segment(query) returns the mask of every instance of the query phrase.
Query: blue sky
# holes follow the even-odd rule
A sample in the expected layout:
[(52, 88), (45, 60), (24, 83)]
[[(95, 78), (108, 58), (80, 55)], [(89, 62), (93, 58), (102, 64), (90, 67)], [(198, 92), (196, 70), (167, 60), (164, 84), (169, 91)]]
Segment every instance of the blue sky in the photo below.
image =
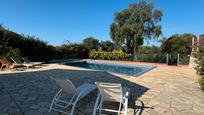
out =
[[(138, 0), (1, 0), (0, 11), (0, 23), (11, 30), (15, 32), (22, 33), (28, 35), (35, 35), (41, 39), (46, 41), (50, 44), (55, 45), (59, 45), (68, 40), (72, 42), (81, 42), (85, 38), (91, 36), (95, 37), (100, 40), (110, 40), (109, 31), (110, 24), (113, 22), (115, 12), (118, 12), (128, 7), (128, 2), (138, 2)], [(155, 8), (161, 9), (164, 15), (161, 22), (162, 28), (163, 36), (169, 36), (176, 33), (185, 33), (189, 32), (195, 34), (200, 34), (204, 33), (204, 6), (204, 0), (147, 0), (155, 2)], [(153, 41), (147, 45), (160, 45), (154, 41)]]

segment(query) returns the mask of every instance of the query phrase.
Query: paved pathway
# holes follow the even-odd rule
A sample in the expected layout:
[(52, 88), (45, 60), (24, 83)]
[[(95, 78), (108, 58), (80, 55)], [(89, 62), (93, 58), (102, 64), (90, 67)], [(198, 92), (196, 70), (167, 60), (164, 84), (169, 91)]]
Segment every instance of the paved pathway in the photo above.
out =
[[(194, 71), (186, 67), (180, 67), (160, 66), (138, 77), (133, 77), (121, 75), (115, 75), (105, 72), (92, 71), (60, 65), (52, 64), (39, 69), (32, 69), (25, 71), (21, 71), (17, 72), (13, 71), (8, 71), (0, 72), (0, 114), (6, 115), (10, 114), (15, 115), (15, 114), (36, 115), (43, 115), (47, 114), (48, 108), (51, 101), (54, 95), (59, 88), (54, 81), (49, 78), (52, 77), (68, 78), (77, 86), (78, 86), (85, 82), (93, 83), (96, 81), (113, 82), (117, 82), (122, 83), (123, 86), (128, 86), (131, 90), (131, 98), (129, 102), (129, 109), (128, 111), (130, 115), (134, 114), (155, 115), (173, 114), (178, 115), (188, 114), (191, 115), (204, 115), (204, 92), (200, 91), (197, 82), (197, 77)], [(77, 108), (74, 114), (87, 115), (92, 114), (95, 99), (96, 95), (96, 90), (84, 99), (78, 103)], [(50, 114), (59, 114), (54, 112)]]
[(199, 89), (197, 81), (197, 76), (194, 71), (188, 68), (184, 67), (159, 67), (141, 76), (134, 80), (134, 82), (139, 84), (150, 89), (145, 94), (138, 98), (136, 102), (136, 106), (141, 106), (141, 103), (138, 101), (142, 101), (144, 105), (144, 110), (141, 112), (145, 115), (159, 115), (157, 114), (164, 115), (204, 115), (204, 92)]

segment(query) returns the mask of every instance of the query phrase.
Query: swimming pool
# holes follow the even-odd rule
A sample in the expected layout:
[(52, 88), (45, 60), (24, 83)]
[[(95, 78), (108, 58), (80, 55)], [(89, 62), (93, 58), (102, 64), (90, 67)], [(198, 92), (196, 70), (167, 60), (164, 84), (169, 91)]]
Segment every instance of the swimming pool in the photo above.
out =
[(105, 71), (109, 72), (114, 73), (124, 74), (132, 76), (137, 76), (146, 72), (154, 68), (155, 66), (150, 65), (150, 66), (143, 65), (129, 64), (123, 64), (117, 63), (105, 62), (89, 61), (85, 61), (87, 62), (73, 62), (65, 63), (65, 65), (73, 66), (78, 67), (90, 69)]

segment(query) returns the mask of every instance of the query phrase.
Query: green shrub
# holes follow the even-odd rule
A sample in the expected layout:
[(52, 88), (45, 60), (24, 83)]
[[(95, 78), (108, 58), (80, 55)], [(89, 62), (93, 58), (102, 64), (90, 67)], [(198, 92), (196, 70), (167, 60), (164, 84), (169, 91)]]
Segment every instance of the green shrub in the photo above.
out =
[(198, 79), (200, 80), (198, 81), (200, 86), (203, 91), (204, 89), (204, 76)]
[(199, 78), (198, 82), (199, 80), (199, 84), (202, 90), (203, 89), (204, 91), (204, 47), (200, 47), (198, 52), (196, 53), (197, 63), (198, 64), (196, 70), (197, 70), (197, 74), (201, 76), (201, 78)]
[(199, 50), (196, 55), (197, 61), (197, 65), (198, 63), (196, 70), (197, 68), (197, 73), (200, 75), (204, 75), (204, 47), (200, 47)]
[(100, 50), (99, 51), (93, 50), (91, 50), (89, 54), (89, 57), (95, 59), (99, 59), (114, 60), (118, 60), (125, 59), (129, 57), (130, 57), (130, 55), (126, 53), (121, 50), (117, 50), (112, 52), (108, 52)]
[(6, 54), (5, 57), (9, 58), (12, 57), (20, 57), (21, 55), (20, 51), (17, 47), (16, 49), (9, 48), (9, 50)]

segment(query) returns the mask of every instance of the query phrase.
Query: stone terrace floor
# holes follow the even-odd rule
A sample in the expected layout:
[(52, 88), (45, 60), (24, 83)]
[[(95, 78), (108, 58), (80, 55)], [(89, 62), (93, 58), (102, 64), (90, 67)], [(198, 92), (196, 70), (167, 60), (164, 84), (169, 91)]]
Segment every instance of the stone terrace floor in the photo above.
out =
[[(137, 77), (133, 77), (129, 76), (112, 74), (105, 72), (82, 69), (73, 67), (55, 64), (51, 64), (35, 69), (29, 69), (25, 71), (0, 71), (0, 115), (44, 115), (51, 114), (55, 115), (59, 113), (54, 112), (50, 113), (47, 112), (51, 101), (56, 92), (60, 89), (53, 80), (52, 82), (51, 77), (69, 78), (76, 86), (78, 86), (85, 82), (94, 83), (95, 81), (112, 82), (116, 82), (120, 83), (125, 87), (129, 87), (131, 90), (131, 97), (129, 103), (128, 115), (196, 115), (204, 115), (204, 92), (199, 89), (197, 81), (198, 77), (193, 70), (187, 67), (161, 66), (158, 65), (156, 68), (144, 74)], [(97, 91), (93, 92), (79, 102), (76, 107), (75, 114), (84, 115), (91, 115), (92, 113)]]

